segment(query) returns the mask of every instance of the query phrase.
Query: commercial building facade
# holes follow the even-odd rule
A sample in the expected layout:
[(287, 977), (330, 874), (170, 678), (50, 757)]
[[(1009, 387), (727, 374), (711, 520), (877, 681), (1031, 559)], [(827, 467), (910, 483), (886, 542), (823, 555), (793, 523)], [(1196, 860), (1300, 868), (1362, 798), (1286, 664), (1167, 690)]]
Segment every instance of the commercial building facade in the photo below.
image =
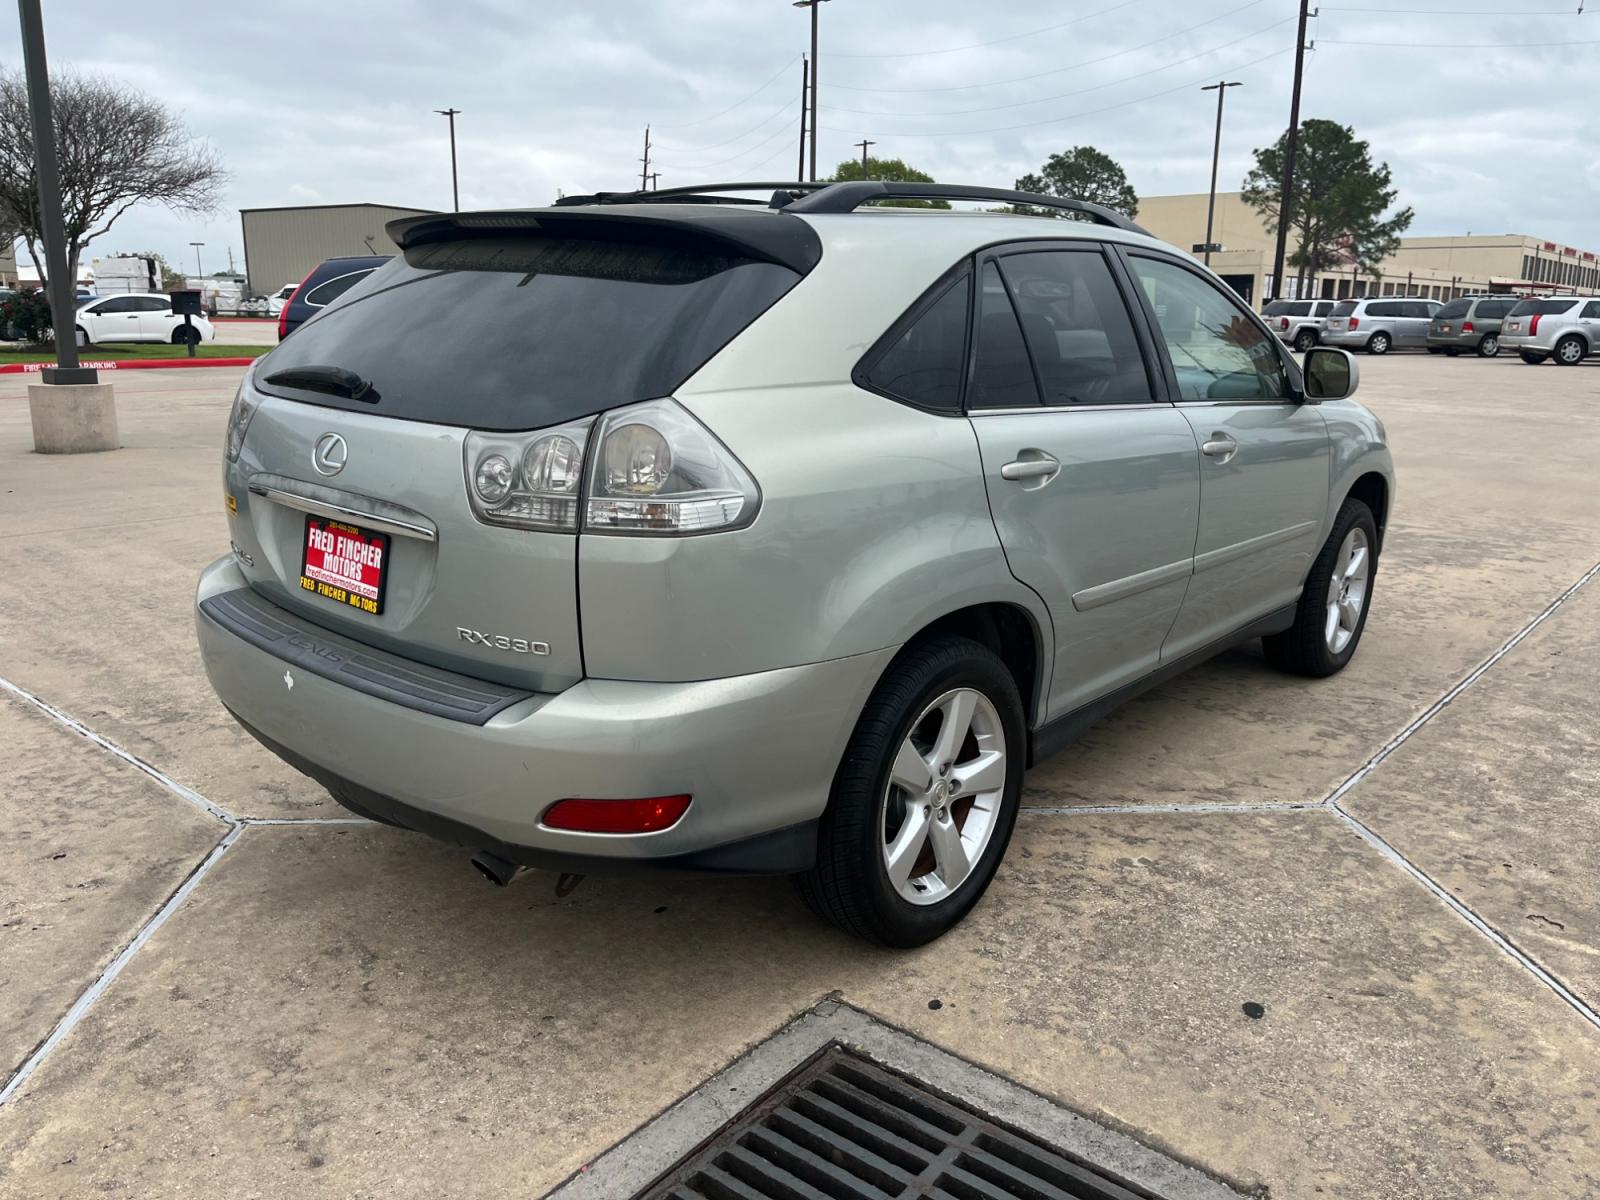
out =
[[(1525, 234), (1404, 237), (1395, 253), (1379, 265), (1376, 273), (1359, 274), (1353, 263), (1307, 278), (1302, 295), (1334, 299), (1375, 295), (1412, 295), (1444, 300), (1468, 293), (1497, 292), (1539, 294), (1600, 292), (1600, 259), (1596, 253)], [(1272, 294), (1272, 269), (1276, 240), (1239, 192), (1218, 193), (1211, 242), (1224, 248), (1211, 254), (1211, 267), (1248, 301), (1258, 305)], [(1205, 242), (1208, 195), (1202, 193), (1141, 198), (1136, 220), (1155, 235), (1184, 249)], [(1283, 298), (1301, 298), (1300, 282), (1288, 267)]]
[(384, 231), (385, 223), (400, 217), (424, 214), (432, 210), (367, 203), (244, 209), (241, 214), (248, 286), (250, 294), (267, 295), (287, 284), (297, 284), (319, 263), (333, 257), (397, 253), (397, 248)]

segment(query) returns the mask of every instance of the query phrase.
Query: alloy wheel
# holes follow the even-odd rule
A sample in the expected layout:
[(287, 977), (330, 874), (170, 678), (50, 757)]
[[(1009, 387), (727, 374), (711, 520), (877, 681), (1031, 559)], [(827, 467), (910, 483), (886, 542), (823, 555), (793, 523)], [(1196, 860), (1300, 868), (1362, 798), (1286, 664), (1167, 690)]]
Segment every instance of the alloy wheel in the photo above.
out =
[(1584, 356), (1584, 349), (1581, 343), (1575, 338), (1566, 338), (1556, 348), (1556, 355), (1559, 361), (1565, 365), (1572, 365), (1581, 361)]
[(913, 723), (894, 760), (881, 805), (881, 842), (883, 861), (891, 886), (904, 901), (920, 906), (933, 905), (950, 897), (964, 884), (983, 855), (996, 829), (1007, 777), (1006, 737), (998, 711), (988, 698), (973, 688), (954, 688), (929, 703)]
[(1367, 535), (1363, 529), (1357, 527), (1351, 529), (1341, 545), (1329, 583), (1326, 601), (1325, 641), (1330, 652), (1336, 655), (1343, 653), (1356, 635), (1364, 608), (1370, 579), (1371, 557)]

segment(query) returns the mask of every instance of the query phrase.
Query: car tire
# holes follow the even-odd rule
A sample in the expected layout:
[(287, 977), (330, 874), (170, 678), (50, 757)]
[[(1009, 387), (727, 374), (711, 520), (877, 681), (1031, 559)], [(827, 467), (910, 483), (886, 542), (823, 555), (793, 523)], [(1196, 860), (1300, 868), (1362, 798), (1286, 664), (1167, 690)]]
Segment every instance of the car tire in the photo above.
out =
[(1448, 357), (1456, 357), (1459, 353), (1459, 349), (1454, 347), (1443, 348), (1443, 353)]
[(1295, 351), (1302, 353), (1306, 352), (1317, 344), (1318, 338), (1314, 330), (1308, 328), (1300, 330), (1296, 335), (1293, 344)]
[(198, 346), (202, 340), (200, 330), (191, 326), (179, 325), (173, 332), (171, 338), (172, 343), (178, 345), (192, 344)]
[[(926, 944), (955, 926), (983, 896), (1009, 843), (1018, 808), (1026, 755), (1024, 711), (1014, 678), (999, 657), (985, 646), (960, 636), (940, 635), (906, 648), (891, 664), (865, 704), (837, 769), (828, 806), (819, 825), (817, 863), (795, 880), (802, 899), (816, 915), (851, 934), (882, 945), (905, 948)], [(954, 751), (943, 737), (953, 718), (961, 723)], [(986, 786), (972, 794), (960, 791), (964, 776)]]
[(1497, 335), (1491, 333), (1484, 336), (1477, 345), (1476, 352), (1480, 357), (1492, 358), (1498, 356), (1500, 347)]
[(1582, 362), (1587, 353), (1587, 347), (1582, 338), (1574, 334), (1570, 334), (1563, 337), (1555, 344), (1552, 357), (1555, 364), (1565, 366), (1576, 365)]
[[(1378, 536), (1374, 515), (1364, 502), (1350, 497), (1342, 505), (1325, 544), (1312, 566), (1296, 608), (1295, 622), (1287, 631), (1262, 638), (1267, 662), (1282, 671), (1314, 678), (1330, 676), (1345, 668), (1359, 644), (1369, 609), (1378, 565)], [(1359, 551), (1363, 556), (1358, 564), (1354, 556)]]
[(1379, 331), (1370, 337), (1365, 347), (1368, 353), (1376, 355), (1383, 355), (1388, 353), (1392, 345), (1392, 340), (1389, 334)]
[(1527, 351), (1521, 351), (1520, 356), (1523, 362), (1530, 365), (1538, 365), (1543, 363), (1547, 356), (1542, 354), (1531, 353)]

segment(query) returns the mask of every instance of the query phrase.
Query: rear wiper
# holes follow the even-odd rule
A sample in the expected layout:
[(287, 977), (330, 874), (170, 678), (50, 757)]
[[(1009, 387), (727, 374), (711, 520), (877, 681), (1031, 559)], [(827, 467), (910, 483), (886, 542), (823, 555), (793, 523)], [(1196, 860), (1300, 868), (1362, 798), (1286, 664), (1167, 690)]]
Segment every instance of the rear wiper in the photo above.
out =
[(358, 401), (376, 402), (379, 398), (368, 380), (351, 370), (331, 365), (305, 365), (283, 369), (265, 378), (264, 383), (327, 393)]

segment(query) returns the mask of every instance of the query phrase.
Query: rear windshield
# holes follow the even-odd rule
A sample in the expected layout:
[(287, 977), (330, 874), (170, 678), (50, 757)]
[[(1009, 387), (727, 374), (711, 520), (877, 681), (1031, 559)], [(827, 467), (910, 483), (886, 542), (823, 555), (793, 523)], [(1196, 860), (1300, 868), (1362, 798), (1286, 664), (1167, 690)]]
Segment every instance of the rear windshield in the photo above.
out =
[(1529, 299), (1518, 302), (1508, 315), (1518, 316), (1537, 315), (1558, 315), (1568, 312), (1577, 302), (1573, 300), (1539, 300)]
[(1263, 311), (1264, 316), (1302, 316), (1309, 315), (1310, 309), (1310, 302), (1278, 301), (1268, 302)]
[[(534, 429), (573, 420), (624, 404), (668, 395), (800, 279), (795, 270), (692, 243), (662, 244), (582, 238), (520, 237), (435, 243), (412, 248), (358, 284), (341, 301), (316, 315), (257, 364), (256, 379), (261, 390), (312, 403), (390, 417), (493, 430)], [(271, 378), (288, 367), (329, 366), (355, 372), (371, 386), (361, 400), (271, 384)]]
[(1457, 299), (1445, 304), (1434, 313), (1435, 318), (1448, 318), (1465, 317), (1471, 308), (1471, 301), (1466, 299)]
[(1356, 309), (1358, 301), (1352, 300), (1346, 300), (1336, 304), (1329, 316), (1336, 318), (1345, 317), (1353, 313)]
[(1476, 316), (1486, 319), (1502, 318), (1513, 308), (1516, 302), (1510, 299), (1483, 300), (1477, 305)]

